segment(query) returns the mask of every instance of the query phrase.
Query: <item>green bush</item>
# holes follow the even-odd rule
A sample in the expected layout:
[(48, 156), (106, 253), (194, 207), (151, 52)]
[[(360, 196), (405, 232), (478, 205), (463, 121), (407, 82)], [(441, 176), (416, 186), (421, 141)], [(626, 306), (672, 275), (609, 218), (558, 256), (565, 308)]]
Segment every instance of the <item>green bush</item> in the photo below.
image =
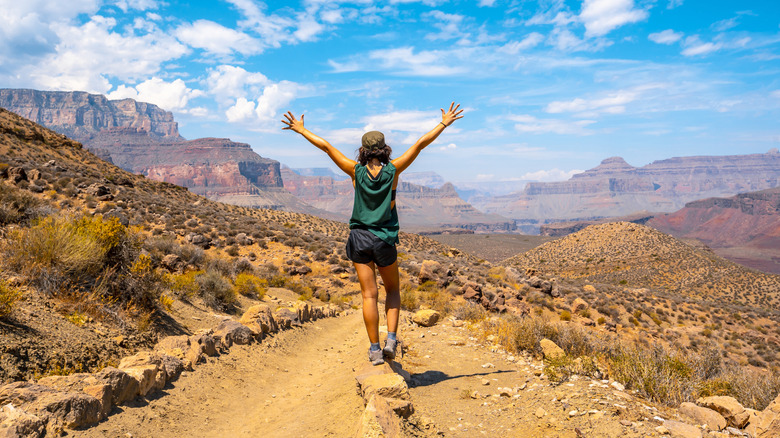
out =
[(235, 291), (229, 281), (218, 272), (214, 270), (208, 270), (203, 274), (196, 276), (195, 280), (198, 285), (200, 296), (208, 306), (217, 309), (227, 309), (234, 305), (237, 301), (237, 296)]

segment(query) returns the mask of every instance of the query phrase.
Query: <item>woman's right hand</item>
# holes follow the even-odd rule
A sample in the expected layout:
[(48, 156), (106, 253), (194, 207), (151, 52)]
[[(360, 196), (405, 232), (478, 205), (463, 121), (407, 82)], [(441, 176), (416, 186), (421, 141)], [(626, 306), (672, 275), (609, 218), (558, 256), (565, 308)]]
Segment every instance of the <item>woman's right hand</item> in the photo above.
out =
[(450, 126), (454, 121), (459, 119), (464, 116), (460, 114), (463, 112), (463, 109), (459, 109), (460, 104), (454, 105), (456, 103), (452, 102), (447, 112), (443, 108), (441, 109), (442, 115), (442, 123), (446, 126)]
[(303, 113), (298, 121), (290, 110), (288, 113), (285, 113), (284, 116), (286, 120), (280, 120), (287, 126), (281, 129), (286, 130), (291, 130), (300, 134), (304, 131), (304, 117)]

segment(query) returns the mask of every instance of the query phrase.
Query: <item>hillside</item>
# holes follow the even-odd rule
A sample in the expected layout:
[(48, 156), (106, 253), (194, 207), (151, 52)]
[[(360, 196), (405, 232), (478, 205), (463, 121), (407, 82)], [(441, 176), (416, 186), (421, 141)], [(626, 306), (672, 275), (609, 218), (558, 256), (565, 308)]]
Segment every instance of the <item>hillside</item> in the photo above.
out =
[(713, 303), (728, 303), (755, 306), (769, 310), (780, 310), (780, 276), (750, 270), (720, 257), (705, 248), (693, 246), (646, 226), (624, 222), (591, 226), (557, 240), (549, 242), (521, 255), (509, 259), (504, 262), (507, 266), (532, 267), (551, 275), (614, 284), (627, 284), (634, 287), (643, 287), (666, 290), (683, 296)]
[(567, 181), (559, 182), (529, 182), (523, 191), (501, 196), (470, 198), (470, 202), (481, 211), (498, 214), (517, 220), (519, 226), (536, 227), (548, 223), (589, 220), (630, 215), (640, 211), (663, 212), (673, 212), (683, 207), (686, 203), (704, 198), (730, 196), (740, 193), (766, 189), (779, 186), (780, 154), (775, 148), (766, 153), (743, 155), (679, 157), (657, 161), (641, 167), (631, 166), (618, 156), (603, 160), (599, 166), (574, 176)]
[(210, 199), (248, 207), (283, 209), (307, 213), (323, 213), (303, 203), (283, 189), (279, 162), (259, 156), (248, 144), (232, 142), (228, 139), (206, 138), (187, 141), (181, 136), (172, 114), (154, 105), (127, 99), (112, 101), (101, 95), (76, 92), (0, 89), (0, 106), (80, 142), (89, 150), (129, 172), (144, 175), (151, 179), (173, 183)]
[[(204, 423), (220, 437), (256, 433), (301, 436), (298, 428), (333, 431), (336, 437), (350, 434), (367, 401), (356, 396), (352, 376), (365, 362), (365, 338), (361, 328), (359, 284), (344, 254), (346, 224), (291, 212), (245, 208), (212, 201), (172, 184), (154, 181), (102, 161), (76, 142), (0, 108), (0, 434), (8, 434), (11, 427), (28, 427), (32, 436), (57, 435), (64, 429), (77, 436), (138, 435), (160, 430), (159, 436), (202, 435)], [(488, 263), (422, 236), (401, 233), (399, 255), (403, 315), (401, 332), (408, 352), (400, 362), (414, 374), (402, 379), (408, 387), (397, 406), (404, 432), (417, 437), (515, 433), (570, 437), (576, 430), (596, 436), (646, 436), (679, 420), (696, 423), (675, 409), (681, 403), (712, 395), (729, 395), (747, 408), (766, 409), (780, 391), (780, 377), (777, 373), (780, 317), (774, 308), (774, 276), (757, 277), (739, 270), (727, 272), (745, 278), (711, 279), (746, 288), (748, 282), (765, 281), (769, 306), (744, 306), (724, 300), (714, 305), (673, 288), (639, 289), (622, 281), (586, 282), (578, 275), (552, 277), (555, 267), (539, 259), (528, 270)], [(647, 252), (692, 259), (671, 237), (632, 225), (603, 232), (598, 239), (624, 242), (622, 253), (602, 245), (611, 263), (625, 271), (645, 268)], [(440, 312), (439, 326), (427, 328), (411, 311)], [(314, 407), (318, 410), (299, 425), (279, 420)], [(625, 251), (635, 240), (652, 248)], [(339, 318), (311, 322), (315, 313)], [(562, 353), (551, 354), (547, 343), (558, 344)], [(111, 385), (93, 382), (114, 375)], [(542, 245), (547, 250), (569, 237)]]
[(780, 187), (761, 191), (741, 194), (728, 198), (711, 198), (689, 203), (682, 209), (670, 214), (654, 216), (647, 224), (661, 231), (682, 238), (697, 239), (710, 247), (721, 256), (747, 266), (780, 275)]

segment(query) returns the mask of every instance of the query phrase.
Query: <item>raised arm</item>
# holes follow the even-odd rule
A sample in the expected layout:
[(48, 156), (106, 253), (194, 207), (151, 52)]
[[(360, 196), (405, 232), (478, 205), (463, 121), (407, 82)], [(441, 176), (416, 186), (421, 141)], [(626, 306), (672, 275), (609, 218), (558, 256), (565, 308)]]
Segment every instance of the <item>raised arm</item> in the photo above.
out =
[(459, 108), (460, 104), (456, 105), (453, 101), (448, 110), (441, 109), (442, 115), (442, 121), (430, 131), (418, 139), (416, 143), (400, 156), (392, 161), (399, 174), (409, 167), (423, 149), (433, 142), (443, 131), (455, 121), (463, 117), (461, 114), (463, 110)]
[(298, 121), (290, 111), (284, 115), (285, 119), (281, 121), (287, 126), (281, 129), (286, 130), (291, 130), (302, 135), (306, 139), (315, 146), (326, 153), (341, 170), (354, 179), (354, 169), (356, 162), (348, 158), (342, 153), (328, 142), (320, 137), (314, 134), (304, 127), (304, 117), (303, 113)]

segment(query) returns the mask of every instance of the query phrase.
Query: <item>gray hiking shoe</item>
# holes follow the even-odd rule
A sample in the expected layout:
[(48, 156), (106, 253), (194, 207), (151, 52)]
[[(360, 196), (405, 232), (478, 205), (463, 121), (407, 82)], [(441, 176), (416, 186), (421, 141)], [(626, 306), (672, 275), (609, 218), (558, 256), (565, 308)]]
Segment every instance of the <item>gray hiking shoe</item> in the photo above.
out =
[(388, 359), (395, 359), (396, 355), (396, 351), (398, 346), (398, 341), (391, 339), (387, 339), (383, 352), (384, 357)]
[(374, 365), (382, 365), (384, 362), (383, 354), (383, 350), (373, 350), (369, 349), (368, 355), (369, 357), (369, 361)]

